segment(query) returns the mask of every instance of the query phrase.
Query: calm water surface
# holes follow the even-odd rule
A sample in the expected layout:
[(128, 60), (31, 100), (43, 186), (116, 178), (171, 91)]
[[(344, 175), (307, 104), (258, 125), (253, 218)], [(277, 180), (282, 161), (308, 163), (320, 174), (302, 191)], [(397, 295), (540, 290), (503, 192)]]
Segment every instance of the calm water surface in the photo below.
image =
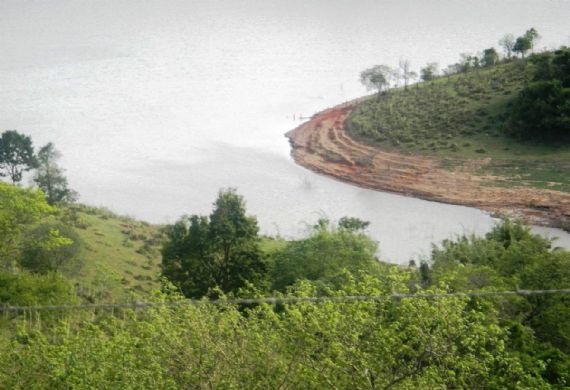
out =
[[(382, 258), (406, 264), (409, 258), (429, 254), (430, 244), (463, 233), (485, 233), (495, 221), (476, 209), (441, 204), (356, 188), (310, 172), (293, 164), (283, 133), (299, 124), (292, 116), (307, 115), (365, 93), (357, 80), (360, 70), (380, 62), (396, 66), (400, 57), (410, 58), (416, 68), (432, 60), (444, 65), (457, 61), (460, 52), (474, 52), (493, 45), (507, 32), (520, 34), (533, 25), (541, 34), (540, 48), (569, 44), (570, 1), (547, 1), (405, 1), (271, 0), (267, 1), (77, 0), (1, 0), (0, 13), (0, 129), (15, 129), (32, 135), (37, 146), (52, 140), (61, 151), (71, 185), (80, 192), (82, 201), (157, 223), (172, 222), (185, 213), (208, 213), (219, 189), (232, 186), (245, 196), (249, 212), (257, 215), (263, 233), (294, 238), (306, 233), (307, 227), (323, 215), (334, 220), (348, 214), (371, 221), (370, 234), (379, 241)], [(555, 229), (540, 229), (546, 234), (562, 237), (559, 243), (570, 247), (570, 236)]]

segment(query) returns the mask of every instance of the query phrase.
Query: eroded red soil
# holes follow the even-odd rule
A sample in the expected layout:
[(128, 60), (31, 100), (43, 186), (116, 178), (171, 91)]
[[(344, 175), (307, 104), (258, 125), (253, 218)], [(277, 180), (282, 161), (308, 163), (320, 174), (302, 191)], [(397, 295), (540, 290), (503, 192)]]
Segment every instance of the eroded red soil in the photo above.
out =
[(292, 144), (292, 156), (297, 163), (311, 170), (360, 186), (376, 190), (387, 191), (428, 200), (476, 207), (490, 212), (514, 214), (533, 224), (565, 228), (570, 229), (570, 194), (557, 191), (526, 188), (494, 188), (483, 185), (483, 181), (490, 179), (475, 175), (473, 167), (486, 162), (482, 160), (470, 160), (463, 165), (452, 170), (440, 168), (440, 161), (437, 157), (416, 156), (384, 151), (374, 147), (354, 140), (344, 130), (345, 119), (359, 101), (353, 101), (324, 111), (315, 115), (312, 119), (286, 134)]

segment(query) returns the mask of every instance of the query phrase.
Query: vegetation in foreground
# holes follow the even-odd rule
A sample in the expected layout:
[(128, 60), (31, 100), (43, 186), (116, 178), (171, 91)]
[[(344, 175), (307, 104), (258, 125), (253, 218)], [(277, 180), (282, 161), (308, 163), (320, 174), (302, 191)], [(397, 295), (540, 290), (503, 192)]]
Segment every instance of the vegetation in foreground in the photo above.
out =
[[(181, 300), (185, 296), (199, 299), (272, 296), (290, 297), (363, 295), (386, 296), (385, 301), (339, 303), (331, 302), (285, 304), (172, 306), (147, 309), (90, 310), (5, 313), (0, 320), (0, 388), (320, 388), (324, 387), (353, 388), (567, 388), (570, 383), (570, 308), (568, 295), (486, 298), (449, 297), (436, 300), (388, 298), (393, 293), (451, 292), (565, 288), (570, 284), (570, 252), (553, 247), (551, 242), (529, 232), (528, 228), (507, 219), (484, 237), (460, 237), (434, 248), (431, 258), (416, 266), (403, 267), (381, 263), (375, 257), (376, 245), (366, 234), (367, 222), (347, 217), (334, 224), (320, 219), (308, 237), (292, 241), (261, 240), (255, 217), (247, 216), (244, 200), (233, 190), (221, 191), (210, 216), (188, 216), (166, 229), (162, 251), (162, 277), (153, 291), (139, 291), (139, 299), (156, 302)], [(81, 294), (74, 285), (73, 260), (77, 254), (66, 244), (74, 237), (59, 227), (36, 228), (62, 212), (62, 206), (50, 206), (42, 192), (0, 183), (3, 269), (0, 273), (0, 302), (14, 305), (65, 304), (85, 302), (108, 302), (109, 296)], [(67, 227), (77, 218), (105, 235), (96, 237), (108, 245), (106, 254), (121, 252), (122, 240), (108, 232), (126, 227), (106, 213), (83, 208), (79, 218), (62, 217), (57, 221)], [(90, 238), (82, 228), (75, 228), (83, 246)], [(68, 265), (54, 267), (53, 259), (65, 259)], [(138, 230), (150, 227), (130, 221)], [(135, 240), (137, 249), (144, 247), (144, 241)], [(124, 265), (108, 263), (119, 271)]]
[[(442, 166), (452, 169), (465, 169), (469, 160), (491, 159), (477, 165), (473, 174), (500, 176), (487, 182), (492, 186), (526, 186), (570, 192), (570, 82), (570, 49), (562, 48), (556, 51), (533, 54), (525, 58), (524, 54), (531, 49), (537, 34), (532, 28), (521, 39), (530, 39), (530, 43), (520, 44), (518, 52), (522, 58), (512, 57), (516, 41), (513, 37), (505, 47), (505, 57), (501, 60), (495, 48), (486, 49), (480, 56), (462, 55), (461, 61), (446, 68), (443, 76), (439, 76), (437, 64), (428, 64), (421, 72), (423, 82), (408, 86), (408, 81), (418, 76), (409, 69), (409, 61), (401, 61), (399, 72), (383, 65), (362, 72), (363, 82), (379, 91), (378, 95), (363, 102), (351, 113), (346, 123), (346, 129), (354, 137), (377, 145), (383, 149), (442, 157)], [(398, 85), (402, 77), (405, 81), (404, 88), (388, 89), (392, 85)]]

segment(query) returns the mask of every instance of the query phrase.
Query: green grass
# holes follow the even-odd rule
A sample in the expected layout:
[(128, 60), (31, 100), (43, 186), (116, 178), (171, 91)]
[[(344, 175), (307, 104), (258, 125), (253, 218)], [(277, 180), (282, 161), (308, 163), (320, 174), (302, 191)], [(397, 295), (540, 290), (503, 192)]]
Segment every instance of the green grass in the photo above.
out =
[(497, 185), (519, 185), (568, 191), (570, 186), (570, 170), (567, 165), (570, 160), (570, 145), (550, 145), (519, 141), (509, 136), (505, 130), (505, 124), (508, 117), (509, 106), (523, 87), (533, 68), (522, 60), (491, 67), (411, 86), (406, 90), (399, 88), (379, 97), (373, 96), (361, 103), (350, 115), (346, 124), (347, 131), (356, 138), (384, 149), (406, 153), (443, 157), (442, 167), (455, 169), (467, 159), (490, 159), (491, 162), (482, 167), (480, 174), (504, 176), (507, 184), (496, 181)]
[(155, 289), (159, 288), (158, 277), (160, 261), (160, 247), (162, 240), (161, 227), (125, 217), (118, 216), (106, 210), (83, 206), (78, 206), (77, 211), (77, 231), (84, 243), (80, 254), (83, 262), (83, 266), (79, 274), (72, 277), (73, 281), (77, 284), (80, 295), (88, 299), (100, 301), (120, 300), (129, 297), (143, 296)]
[[(83, 243), (80, 255), (83, 265), (78, 273), (70, 276), (72, 282), (76, 284), (80, 296), (89, 301), (107, 302), (141, 298), (160, 288), (159, 277), (161, 259), (160, 250), (163, 237), (162, 226), (150, 224), (127, 217), (119, 216), (105, 209), (79, 205), (73, 206), (76, 231), (80, 236)], [(283, 248), (286, 244), (286, 240), (262, 236), (260, 243), (262, 251), (268, 255)]]

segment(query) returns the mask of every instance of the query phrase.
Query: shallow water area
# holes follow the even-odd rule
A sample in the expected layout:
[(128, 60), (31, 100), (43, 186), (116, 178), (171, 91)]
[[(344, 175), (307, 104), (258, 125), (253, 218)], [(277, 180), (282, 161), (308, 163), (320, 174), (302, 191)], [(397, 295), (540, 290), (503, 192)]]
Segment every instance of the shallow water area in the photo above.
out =
[[(485, 233), (495, 221), (480, 210), (431, 202), (363, 189), (314, 174), (293, 163), (284, 133), (299, 124), (299, 118), (366, 93), (357, 79), (360, 71), (379, 62), (396, 66), (400, 57), (410, 58), (415, 69), (429, 61), (438, 61), (442, 66), (457, 61), (460, 52), (475, 52), (496, 44), (505, 33), (521, 34), (533, 25), (544, 38), (539, 43), (542, 48), (570, 44), (567, 28), (570, 12), (567, 1), (468, 2), (451, 0), (425, 1), (297, 1), (271, 0), (263, 2), (223, 1), (48, 0), (40, 1), (2, 0), (0, 10), (0, 129), (16, 129), (32, 136), (37, 147), (52, 140), (64, 156), (62, 160), (72, 186), (80, 193), (82, 202), (109, 207), (116, 212), (158, 223), (172, 222), (185, 213), (209, 213), (219, 188), (234, 187), (246, 198), (249, 212), (257, 216), (263, 233), (291, 238), (302, 236), (320, 216), (335, 220), (347, 215), (370, 220), (369, 234), (380, 243), (381, 258), (406, 264), (410, 257), (427, 256), (432, 243), (464, 233)], [(570, 247), (570, 235), (557, 229), (538, 229), (551, 236), (562, 236), (557, 245)]]

